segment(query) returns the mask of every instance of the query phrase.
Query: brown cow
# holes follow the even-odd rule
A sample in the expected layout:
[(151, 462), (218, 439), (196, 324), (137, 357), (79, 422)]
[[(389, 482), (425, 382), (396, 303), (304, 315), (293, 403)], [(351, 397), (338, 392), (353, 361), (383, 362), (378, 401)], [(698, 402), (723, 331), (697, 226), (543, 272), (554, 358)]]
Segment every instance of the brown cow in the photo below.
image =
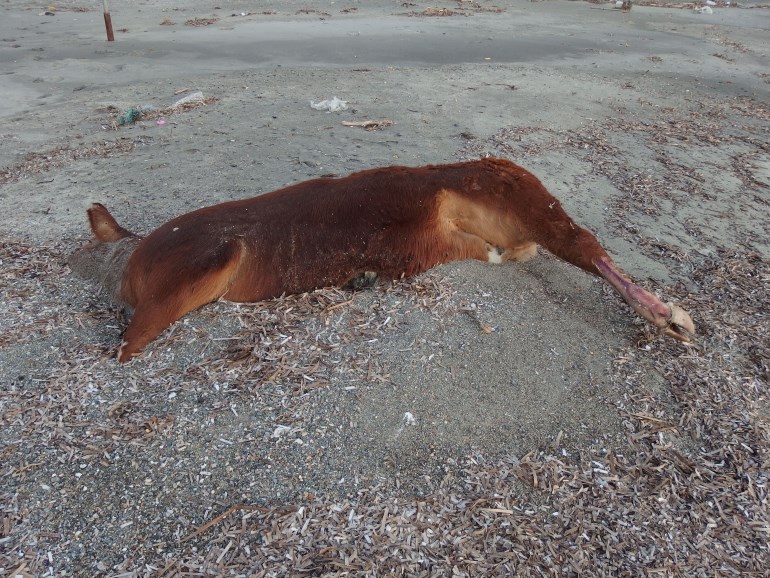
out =
[(607, 280), (637, 313), (674, 338), (687, 342), (696, 329), (687, 313), (675, 305), (662, 303), (657, 297), (627, 279), (591, 233), (575, 224), (535, 176), (508, 160), (489, 158), (470, 162), (414, 168), (397, 166), (368, 170), (340, 178), (321, 178), (300, 183), (268, 194), (200, 209), (173, 219), (142, 239), (118, 225), (103, 205), (95, 204), (87, 211), (95, 240), (72, 256), (69, 263), (76, 273), (98, 280), (115, 298), (135, 309), (118, 352), (120, 362), (128, 361), (177, 319), (207, 303), (221, 298), (237, 302), (252, 302), (327, 286), (340, 286), (372, 273), (389, 278), (413, 275), (450, 260), (477, 259), (497, 263), (508, 260), (522, 260), (535, 255), (538, 244), (565, 261)]

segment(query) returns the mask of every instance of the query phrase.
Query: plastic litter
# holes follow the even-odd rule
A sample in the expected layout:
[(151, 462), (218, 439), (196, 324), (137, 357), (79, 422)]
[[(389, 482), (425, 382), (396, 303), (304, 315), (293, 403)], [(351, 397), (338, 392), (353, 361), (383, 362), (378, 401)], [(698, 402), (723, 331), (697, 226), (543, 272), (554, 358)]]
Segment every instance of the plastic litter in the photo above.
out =
[(133, 124), (142, 118), (142, 116), (155, 110), (155, 107), (151, 105), (137, 105), (126, 110), (117, 117), (117, 124), (120, 125)]
[(186, 96), (181, 98), (174, 103), (170, 108), (175, 108), (191, 103), (196, 103), (203, 102), (205, 99), (203, 93), (200, 91), (196, 91)]
[(697, 8), (693, 11), (696, 13), (703, 14), (713, 14), (713, 9), (709, 6), (705, 6), (703, 7)]
[(328, 113), (341, 111), (348, 109), (348, 102), (342, 100), (335, 96), (331, 99), (323, 100), (319, 102), (310, 101), (310, 107), (316, 110), (327, 111)]
[(132, 124), (136, 122), (141, 118), (142, 114), (142, 107), (136, 106), (128, 109), (122, 113), (117, 117), (117, 124), (120, 125)]

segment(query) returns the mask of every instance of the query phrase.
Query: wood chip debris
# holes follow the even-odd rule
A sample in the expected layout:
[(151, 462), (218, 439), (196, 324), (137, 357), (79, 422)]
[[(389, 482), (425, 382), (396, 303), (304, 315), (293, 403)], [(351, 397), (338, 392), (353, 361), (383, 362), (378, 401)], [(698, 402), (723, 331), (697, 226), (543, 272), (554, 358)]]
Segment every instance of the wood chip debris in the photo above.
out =
[(196, 18), (185, 21), (183, 25), (194, 27), (199, 27), (212, 25), (219, 21), (219, 17), (200, 18)]
[(136, 145), (134, 140), (126, 138), (121, 138), (113, 141), (104, 140), (80, 146), (61, 145), (45, 151), (26, 154), (21, 162), (13, 166), (0, 169), (0, 185), (6, 184), (27, 178), (76, 161), (87, 159), (108, 157), (133, 151)]
[(385, 119), (381, 120), (352, 121), (342, 121), (342, 126), (353, 127), (358, 127), (363, 128), (368, 131), (380, 130), (393, 124), (393, 121)]

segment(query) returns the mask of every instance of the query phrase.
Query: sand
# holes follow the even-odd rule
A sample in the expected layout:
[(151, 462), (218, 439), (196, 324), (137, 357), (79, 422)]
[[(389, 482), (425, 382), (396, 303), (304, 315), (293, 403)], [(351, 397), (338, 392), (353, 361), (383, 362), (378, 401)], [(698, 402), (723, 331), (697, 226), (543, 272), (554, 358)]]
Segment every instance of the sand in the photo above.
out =
[[(422, 165), (497, 155), (509, 158), (535, 172), (578, 223), (592, 230), (623, 269), (663, 298), (693, 304), (709, 290), (695, 273), (728, 255), (752, 255), (764, 265), (770, 257), (769, 9), (716, 6), (712, 15), (675, 7), (635, 6), (630, 14), (582, 2), (263, 2), (213, 1), (112, 3), (116, 42), (106, 43), (100, 2), (57, 2), (52, 14), (9, 0), (0, 3), (0, 236), (3, 241), (0, 317), (0, 449), (4, 526), (0, 526), (0, 568), (10, 575), (142, 575), (178, 560), (229, 561), (215, 541), (178, 541), (233, 505), (268, 507), (351, 500), (370, 487), (386, 499), (407, 500), (438, 495), (474, 463), (518, 463), (524, 457), (554, 456), (577, 466), (626, 447), (633, 424), (626, 409), (630, 398), (655, 398), (658, 418), (680, 424), (684, 410), (660, 361), (698, 355), (691, 348), (654, 335), (601, 282), (544, 254), (525, 264), (455, 263), (413, 280), (354, 293), (328, 292), (256, 306), (216, 303), (188, 316), (126, 367), (113, 360), (125, 320), (105, 295), (67, 271), (66, 256), (89, 239), (84, 211), (92, 201), (104, 202), (125, 227), (144, 234), (176, 214), (214, 203), (259, 194), (303, 179), (393, 164)], [(767, 419), (766, 330), (759, 325), (757, 354), (737, 353), (726, 370), (746, 371), (759, 385), (745, 414)], [(670, 444), (695, 460), (704, 443), (685, 426)], [(167, 110), (175, 101), (200, 90), (208, 103), (184, 112)], [(347, 110), (326, 114), (309, 103), (335, 97), (348, 102)], [(151, 113), (135, 124), (116, 125), (118, 115), (136, 105)], [(390, 120), (393, 124), (373, 131), (341, 125), (343, 121)], [(524, 503), (546, 500), (528, 485), (510, 489)], [(693, 310), (693, 320), (713, 338), (706, 312)]]

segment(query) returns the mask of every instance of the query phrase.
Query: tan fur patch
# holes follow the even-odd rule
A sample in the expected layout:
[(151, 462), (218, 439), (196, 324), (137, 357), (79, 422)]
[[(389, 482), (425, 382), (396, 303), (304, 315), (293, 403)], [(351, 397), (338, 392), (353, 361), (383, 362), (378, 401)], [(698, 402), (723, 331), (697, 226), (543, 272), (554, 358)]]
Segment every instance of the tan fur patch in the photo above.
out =
[[(463, 234), (454, 236), (470, 244), (483, 241), (483, 249), (481, 253), (475, 248), (468, 253), (469, 257), (496, 263), (511, 259), (507, 253), (519, 255), (520, 248), (532, 244), (517, 217), (506, 207), (488, 206), (457, 191), (446, 189), (439, 192), (438, 222), (440, 227), (450, 235), (455, 232)], [(503, 251), (498, 251), (498, 247)]]

